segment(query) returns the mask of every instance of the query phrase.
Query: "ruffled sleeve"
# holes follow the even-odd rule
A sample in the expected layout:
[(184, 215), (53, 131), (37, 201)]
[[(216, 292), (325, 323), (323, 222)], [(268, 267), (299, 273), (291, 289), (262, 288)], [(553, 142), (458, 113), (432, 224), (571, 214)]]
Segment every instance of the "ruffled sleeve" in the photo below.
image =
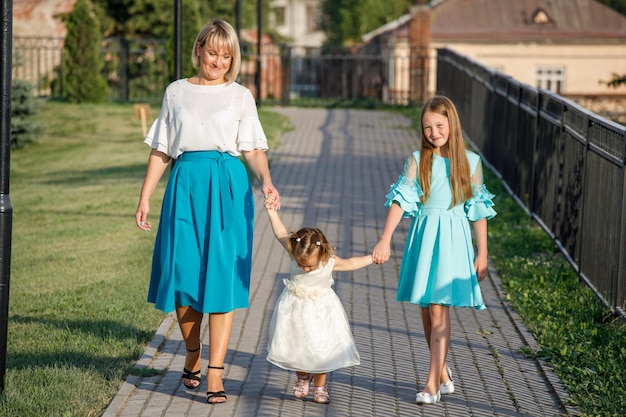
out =
[(269, 148), (266, 136), (260, 121), (254, 99), (250, 91), (246, 90), (242, 98), (243, 106), (241, 118), (239, 123), (238, 138), (238, 151), (251, 151), (257, 149), (267, 150)]
[(162, 152), (171, 157), (176, 157), (170, 154), (169, 144), (170, 142), (169, 137), (170, 129), (168, 105), (167, 92), (164, 96), (160, 113), (157, 119), (152, 124), (144, 140), (145, 143), (155, 150)]
[(482, 167), (480, 159), (477, 154), (473, 154), (474, 158), (468, 158), (470, 161), (470, 168), (472, 171), (472, 186), (473, 196), (465, 202), (464, 207), (467, 217), (471, 221), (477, 221), (485, 218), (488, 220), (494, 217), (497, 213), (493, 208), (494, 204), (492, 200), (495, 196), (495, 195), (488, 191), (488, 190), (483, 182)]
[(473, 196), (465, 202), (465, 210), (470, 221), (476, 221), (485, 218), (488, 220), (494, 217), (497, 213), (493, 208), (494, 204), (491, 199), (496, 196), (489, 192), (484, 184), (480, 186), (472, 185)]
[(403, 172), (395, 183), (391, 185), (389, 193), (386, 196), (387, 200), (385, 205), (388, 209), (394, 202), (404, 210), (403, 217), (413, 217), (418, 216), (421, 208), (420, 198), (424, 194), (417, 178), (417, 163), (414, 155), (411, 155), (405, 163)]

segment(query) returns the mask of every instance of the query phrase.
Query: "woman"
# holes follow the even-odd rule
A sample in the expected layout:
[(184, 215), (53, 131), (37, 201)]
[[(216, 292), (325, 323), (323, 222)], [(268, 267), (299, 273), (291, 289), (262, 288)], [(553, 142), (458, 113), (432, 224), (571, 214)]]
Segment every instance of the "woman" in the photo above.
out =
[(144, 142), (152, 147), (136, 213), (136, 225), (143, 230), (151, 230), (151, 224), (148, 220), (149, 200), (171, 159), (175, 160), (166, 188), (154, 250), (148, 300), (164, 312), (175, 311), (187, 350), (182, 384), (193, 390), (200, 385), (201, 355), (200, 327), (204, 312), (209, 314), (209, 366), (207, 372), (207, 402), (211, 404), (222, 403), (227, 399), (222, 380), (223, 366), (234, 319), (234, 309), (249, 307), (249, 286), (251, 269), (254, 210), (253, 193), (247, 170), (238, 157), (242, 155), (260, 183), (265, 196), (271, 195), (273, 208), (280, 209), (280, 195), (272, 183), (266, 155), (267, 140), (259, 120), (254, 99), (250, 91), (236, 82), (241, 62), (239, 42), (232, 26), (223, 20), (212, 20), (199, 33), (192, 49), (192, 62), (199, 72), (193, 77), (172, 82), (166, 89), (159, 117), (152, 126)]

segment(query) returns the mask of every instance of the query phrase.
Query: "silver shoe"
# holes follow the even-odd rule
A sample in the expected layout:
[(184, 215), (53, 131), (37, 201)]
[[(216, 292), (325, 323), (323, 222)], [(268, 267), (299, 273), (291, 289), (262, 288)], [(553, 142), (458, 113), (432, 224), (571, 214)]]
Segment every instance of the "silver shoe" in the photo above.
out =
[(455, 388), (454, 381), (452, 378), (451, 369), (447, 366), (447, 371), (449, 379), (450, 380), (445, 383), (440, 384), (440, 391), (441, 395), (447, 395), (451, 394), (455, 392)]
[(439, 402), (441, 398), (441, 395), (439, 391), (434, 395), (432, 395), (423, 391), (422, 392), (418, 392), (416, 396), (416, 404), (435, 404)]

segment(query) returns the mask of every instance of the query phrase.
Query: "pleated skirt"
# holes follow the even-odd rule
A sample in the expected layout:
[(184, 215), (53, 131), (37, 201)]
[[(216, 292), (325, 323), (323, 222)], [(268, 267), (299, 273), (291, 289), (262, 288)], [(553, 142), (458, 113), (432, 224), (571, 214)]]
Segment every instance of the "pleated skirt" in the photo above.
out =
[(474, 252), (470, 224), (466, 217), (462, 205), (451, 210), (431, 208), (422, 209), (422, 213), (413, 219), (409, 230), (399, 274), (398, 289), (396, 299), (427, 307), (431, 304), (459, 307), (468, 307), (481, 310), (486, 308), (474, 266)]
[(153, 256), (148, 301), (164, 312), (172, 312), (176, 306), (190, 306), (198, 312), (207, 313), (229, 312), (237, 308), (249, 308), (249, 289), (251, 269), (254, 219), (254, 202), (252, 188), (247, 170), (239, 159), (228, 154), (215, 151), (187, 152), (178, 157), (171, 171), (164, 196)]

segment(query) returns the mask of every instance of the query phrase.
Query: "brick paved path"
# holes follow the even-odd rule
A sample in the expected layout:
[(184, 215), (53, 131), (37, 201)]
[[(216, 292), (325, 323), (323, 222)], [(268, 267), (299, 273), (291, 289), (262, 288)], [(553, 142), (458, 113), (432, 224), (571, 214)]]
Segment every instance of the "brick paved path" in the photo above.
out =
[[(409, 220), (403, 221), (394, 236), (393, 256), (389, 262), (354, 272), (336, 274), (336, 290), (350, 318), (361, 361), (360, 366), (336, 371), (329, 375), (329, 389), (332, 400), (329, 405), (315, 404), (310, 397), (305, 401), (293, 399), (292, 390), (295, 375), (266, 362), (267, 329), (275, 301), (283, 287), (282, 279), (288, 276), (288, 258), (273, 236), (257, 189), (255, 237), (250, 309), (236, 311), (235, 323), (225, 364), (225, 388), (229, 396), (227, 404), (206, 405), (206, 382), (196, 391), (187, 390), (180, 381), (185, 351), (175, 318), (169, 315), (136, 366), (168, 370), (163, 375), (148, 377), (130, 376), (104, 413), (105, 417), (206, 416), (338, 416), (546, 416), (575, 415), (577, 410), (562, 407), (567, 397), (558, 379), (548, 367), (518, 353), (523, 346), (535, 347), (535, 342), (513, 311), (503, 302), (500, 281), (494, 270), (481, 285), (488, 310), (478, 312), (467, 309), (451, 309), (452, 330), (449, 361), (458, 391), (435, 406), (418, 406), (414, 404), (416, 388), (423, 386), (427, 377), (429, 360), (418, 306), (395, 302), (397, 274)], [(277, 149), (270, 153), (273, 179), (283, 198), (282, 218), (290, 231), (311, 224), (321, 228), (342, 257), (370, 253), (385, 222), (384, 196), (401, 171), (405, 159), (418, 143), (407, 119), (397, 114), (362, 110), (278, 108), (292, 121), (294, 129), (283, 136)], [(207, 365), (208, 332), (204, 326), (203, 368)]]

